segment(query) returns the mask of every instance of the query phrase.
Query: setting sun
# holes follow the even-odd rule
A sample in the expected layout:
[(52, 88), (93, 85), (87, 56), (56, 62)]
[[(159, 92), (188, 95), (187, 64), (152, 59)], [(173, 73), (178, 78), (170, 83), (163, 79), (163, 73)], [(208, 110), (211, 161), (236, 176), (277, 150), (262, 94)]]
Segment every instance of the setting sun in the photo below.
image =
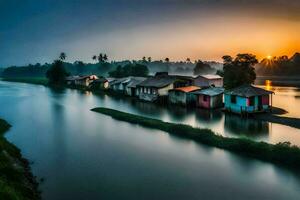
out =
[(267, 57), (268, 60), (271, 60), (272, 58), (271, 54), (270, 56), (269, 54)]

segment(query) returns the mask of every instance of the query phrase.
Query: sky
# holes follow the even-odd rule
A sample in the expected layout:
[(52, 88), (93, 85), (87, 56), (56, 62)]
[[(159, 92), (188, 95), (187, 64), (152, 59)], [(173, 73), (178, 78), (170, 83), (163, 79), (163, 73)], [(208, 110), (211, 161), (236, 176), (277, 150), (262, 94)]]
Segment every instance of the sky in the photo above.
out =
[(291, 55), (300, 50), (300, 1), (294, 0), (163, 0), (0, 0), (0, 67), (33, 63), (40, 63), (51, 62), (62, 52), (66, 52), (68, 61), (72, 62), (78, 60), (92, 62), (91, 57), (102, 52), (107, 54), (110, 60), (140, 59), (144, 56), (159, 60), (169, 57), (171, 61), (183, 60), (187, 58), (196, 59), (221, 61), (223, 55), (235, 55), (239, 53), (253, 53), (260, 59), (267, 56)]

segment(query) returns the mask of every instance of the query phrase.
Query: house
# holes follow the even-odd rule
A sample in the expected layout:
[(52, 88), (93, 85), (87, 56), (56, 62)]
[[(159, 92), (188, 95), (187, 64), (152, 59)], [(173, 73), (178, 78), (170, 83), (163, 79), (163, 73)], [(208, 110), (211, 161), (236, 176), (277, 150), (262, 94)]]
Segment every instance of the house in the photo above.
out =
[(79, 76), (68, 76), (67, 78), (66, 76), (65, 82), (66, 80), (66, 84), (71, 86), (72, 84), (74, 86), (75, 85), (75, 81), (78, 77), (79, 79)]
[(145, 80), (147, 79), (144, 77), (131, 77), (131, 78), (128, 84), (125, 88), (126, 88), (126, 94), (130, 96), (137, 96), (138, 98), (139, 94), (139, 90), (137, 90), (137, 85), (144, 81)]
[(161, 100), (163, 101), (168, 99), (168, 91), (178, 87), (183, 87), (191, 85), (193, 82), (192, 78), (183, 76), (170, 75), (169, 76), (167, 72), (160, 72), (155, 74), (155, 76), (147, 78), (147, 79), (138, 84), (137, 85), (137, 89), (139, 93), (139, 99), (147, 101), (152, 101)]
[(208, 109), (212, 109), (220, 107), (224, 106), (223, 105), (223, 98), (224, 88), (218, 87), (211, 87), (209, 88), (202, 89), (192, 92), (192, 93), (195, 97), (196, 106), (199, 107)]
[(181, 87), (170, 90), (169, 91), (169, 102), (174, 104), (185, 105), (193, 105), (195, 101), (194, 96), (191, 92), (195, 91), (196, 90), (200, 89), (199, 87), (195, 86), (189, 86), (185, 87)]
[(130, 78), (131, 77), (126, 77), (124, 78), (116, 78), (115, 80), (111, 81), (110, 85), (110, 89), (114, 91), (115, 92), (121, 93), (125, 93), (126, 87), (127, 84), (129, 84)]
[(270, 110), (272, 106), (272, 96), (273, 92), (256, 87), (252, 85), (244, 85), (239, 87), (225, 92), (224, 98), (225, 100), (225, 108), (227, 111), (241, 114), (254, 113), (261, 112), (265, 112)]
[(102, 77), (98, 78), (100, 79), (95, 80), (90, 84), (90, 88), (97, 90), (101, 90), (108, 89), (109, 87), (109, 82), (106, 78)]
[(217, 75), (200, 75), (194, 78), (194, 85), (202, 88), (207, 87), (213, 86), (216, 87), (223, 87), (223, 78), (221, 76)]
[(113, 82), (114, 81), (117, 79), (115, 78), (114, 78), (109, 77), (105, 79), (108, 81), (108, 88), (111, 88), (111, 85)]
[(70, 76), (66, 78), (66, 81), (67, 85), (80, 86), (82, 86), (89, 87), (92, 82), (98, 79), (99, 78), (95, 75), (90, 75), (86, 76)]

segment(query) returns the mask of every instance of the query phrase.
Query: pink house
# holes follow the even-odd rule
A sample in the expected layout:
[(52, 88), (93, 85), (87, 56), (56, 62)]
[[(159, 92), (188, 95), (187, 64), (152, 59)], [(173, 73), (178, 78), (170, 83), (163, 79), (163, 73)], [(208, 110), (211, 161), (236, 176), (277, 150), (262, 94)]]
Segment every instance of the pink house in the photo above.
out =
[(223, 98), (224, 88), (216, 87), (212, 87), (210, 88), (202, 89), (192, 92), (195, 95), (196, 105), (198, 107), (209, 109), (213, 109), (215, 108), (222, 107), (223, 105)]

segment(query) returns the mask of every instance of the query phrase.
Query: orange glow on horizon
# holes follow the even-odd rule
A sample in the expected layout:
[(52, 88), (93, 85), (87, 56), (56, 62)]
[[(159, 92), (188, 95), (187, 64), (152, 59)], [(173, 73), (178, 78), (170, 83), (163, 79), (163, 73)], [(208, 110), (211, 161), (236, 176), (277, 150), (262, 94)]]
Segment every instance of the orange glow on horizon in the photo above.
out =
[[(74, 49), (89, 49), (89, 52), (98, 52), (99, 44), (110, 47), (109, 55), (116, 60), (133, 59), (140, 59), (144, 56), (151, 56), (153, 60), (164, 60), (167, 56), (172, 61), (186, 60), (187, 57), (192, 60), (212, 60), (222, 62), (222, 56), (227, 55), (235, 56), (239, 53), (250, 53), (256, 55), (257, 59), (260, 61), (268, 55), (272, 57), (267, 59), (272, 61), (273, 57), (281, 56), (285, 55), (291, 57), (296, 52), (300, 52), (300, 40), (299, 36), (300, 30), (299, 22), (280, 19), (261, 18), (254, 16), (211, 16), (205, 20), (197, 15), (190, 18), (177, 20), (172, 22), (136, 27), (132, 29), (121, 30), (103, 36), (95, 35), (88, 38), (84, 38), (72, 44)], [(81, 51), (76, 55), (73, 54), (75, 58), (84, 59), (85, 55)], [(128, 41), (132, 41), (129, 48)], [(85, 56), (90, 58), (91, 53)], [(110, 41), (108, 45), (106, 41)]]

